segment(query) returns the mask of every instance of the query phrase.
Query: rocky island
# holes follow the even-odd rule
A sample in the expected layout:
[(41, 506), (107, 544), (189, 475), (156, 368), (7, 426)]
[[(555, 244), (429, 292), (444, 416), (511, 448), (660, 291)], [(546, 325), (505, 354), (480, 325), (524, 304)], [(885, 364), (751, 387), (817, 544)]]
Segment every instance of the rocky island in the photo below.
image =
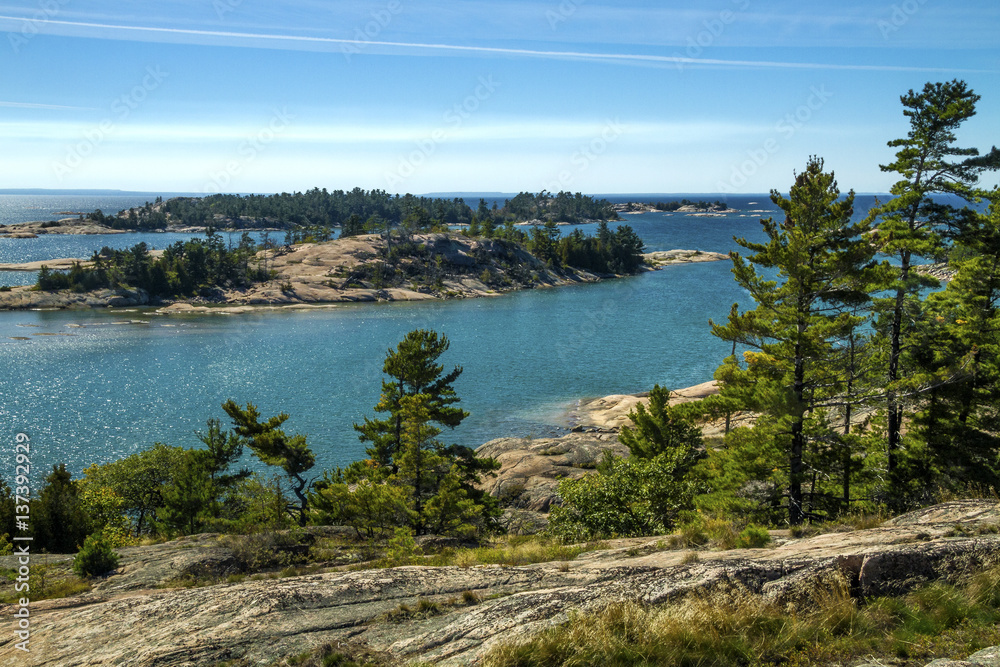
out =
[[(614, 276), (566, 266), (555, 268), (519, 245), (503, 240), (471, 238), (455, 233), (414, 234), (404, 242), (373, 233), (323, 242), (303, 243), (258, 251), (251, 261), (268, 272), (269, 279), (242, 286), (219, 286), (190, 297), (159, 298), (138, 287), (105, 288), (82, 291), (67, 289), (49, 291), (28, 287), (14, 287), (0, 293), (0, 309), (121, 307), (158, 306), (165, 312), (190, 312), (225, 307), (274, 307), (363, 302), (463, 298), (494, 296), (513, 290), (550, 287), (599, 281)], [(675, 250), (645, 254), (643, 270), (654, 270), (677, 264), (721, 260), (726, 255), (696, 251)], [(0, 270), (70, 269), (76, 262), (86, 269), (94, 265), (90, 260), (61, 259), (23, 264), (2, 264)], [(150, 257), (161, 257), (164, 251), (152, 251)]]
[(661, 202), (629, 202), (622, 204), (614, 204), (614, 209), (618, 214), (635, 215), (645, 213), (679, 213), (691, 216), (712, 217), (719, 217), (734, 211), (727, 204), (720, 200), (714, 202), (700, 201), (692, 201), (685, 198), (679, 201)]

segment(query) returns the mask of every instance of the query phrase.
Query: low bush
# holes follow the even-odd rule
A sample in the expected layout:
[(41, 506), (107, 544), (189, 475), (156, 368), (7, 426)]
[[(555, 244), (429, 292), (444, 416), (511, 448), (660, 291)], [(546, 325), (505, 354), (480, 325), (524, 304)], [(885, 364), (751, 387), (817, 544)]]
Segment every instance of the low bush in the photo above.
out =
[(741, 549), (762, 548), (771, 542), (771, 537), (768, 529), (751, 524), (742, 530), (736, 537), (735, 548)]
[(86, 538), (83, 546), (74, 558), (73, 565), (73, 571), (82, 578), (88, 578), (105, 574), (114, 570), (118, 566), (119, 556), (112, 548), (111, 544), (98, 532)]

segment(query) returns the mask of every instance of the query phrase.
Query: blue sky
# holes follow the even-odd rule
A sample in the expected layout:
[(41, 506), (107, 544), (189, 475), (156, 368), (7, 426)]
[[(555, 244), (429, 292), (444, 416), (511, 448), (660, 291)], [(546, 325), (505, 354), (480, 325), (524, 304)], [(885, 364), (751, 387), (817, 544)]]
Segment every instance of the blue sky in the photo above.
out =
[(907, 133), (898, 96), (927, 82), (963, 78), (984, 99), (959, 136), (962, 144), (987, 149), (1000, 141), (1000, 5), (994, 0), (812, 3), (752, 0), (658, 3), (643, 1), (564, 0), (512, 2), (384, 0), (363, 1), (175, 0), (141, 3), (112, 0), (0, 1), (0, 51), (4, 85), (0, 95), (0, 186), (202, 192), (265, 192), (362, 187), (400, 192), (566, 190), (594, 193), (685, 192), (761, 192), (786, 188), (811, 154), (823, 156), (845, 190), (886, 191), (893, 180), (877, 167), (893, 158), (885, 142)]

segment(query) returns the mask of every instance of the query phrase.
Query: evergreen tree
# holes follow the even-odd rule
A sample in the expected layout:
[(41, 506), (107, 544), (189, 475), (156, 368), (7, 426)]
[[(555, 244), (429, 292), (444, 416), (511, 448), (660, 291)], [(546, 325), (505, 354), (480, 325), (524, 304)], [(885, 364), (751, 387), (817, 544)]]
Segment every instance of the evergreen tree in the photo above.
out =
[[(834, 355), (834, 343), (858, 322), (846, 308), (866, 301), (865, 286), (857, 282), (872, 254), (869, 245), (860, 241), (866, 226), (852, 223), (854, 192), (842, 199), (833, 174), (823, 172), (823, 159), (811, 158), (804, 172), (797, 175), (788, 200), (773, 190), (770, 198), (786, 215), (781, 225), (772, 219), (761, 221), (768, 242), (759, 244), (736, 238), (737, 243), (753, 253), (748, 259), (731, 252), (736, 282), (751, 294), (757, 307), (741, 314), (731, 313), (727, 325), (712, 324), (714, 335), (758, 352), (747, 355), (748, 367), (745, 372), (754, 386), (752, 393), (744, 390), (748, 382), (734, 383), (734, 393), (747, 402), (746, 408), (760, 414), (755, 428), (771, 432), (787, 460), (788, 520), (793, 526), (802, 522), (807, 514), (803, 496), (803, 483), (806, 477), (805, 456), (812, 413), (835, 395), (838, 381), (830, 362)], [(776, 280), (767, 280), (758, 268), (777, 273)], [(730, 391), (728, 382), (720, 388), (724, 395)]]
[(496, 224), (492, 215), (488, 215), (480, 219), (481, 225), (481, 233), (483, 237), (490, 239), (494, 237), (496, 230)]
[(382, 382), (382, 394), (375, 410), (389, 415), (384, 419), (366, 419), (362, 425), (354, 424), (361, 441), (372, 443), (365, 451), (373, 460), (393, 473), (399, 471), (395, 459), (402, 448), (403, 423), (401, 402), (405, 397), (425, 394), (429, 397), (426, 407), (429, 421), (444, 427), (456, 428), (469, 413), (454, 405), (460, 401), (452, 386), (463, 371), (459, 365), (445, 375), (443, 366), (437, 363), (438, 358), (448, 349), (450, 344), (446, 336), (424, 330), (416, 330), (408, 333), (395, 350), (389, 349), (382, 369), (392, 380)]
[(891, 189), (892, 199), (871, 211), (870, 220), (878, 220), (876, 239), (879, 251), (893, 258), (895, 266), (885, 265), (882, 289), (889, 291), (890, 296), (875, 301), (879, 314), (877, 325), (886, 349), (887, 458), (890, 482), (895, 472), (904, 414), (905, 389), (899, 385), (910, 372), (902, 366), (905, 344), (912, 330), (908, 323), (918, 321), (919, 295), (924, 288), (937, 286), (937, 281), (913, 270), (914, 264), (922, 258), (934, 258), (942, 251), (941, 230), (957, 213), (953, 207), (934, 201), (933, 195), (946, 194), (968, 199), (981, 173), (987, 169), (996, 169), (1000, 160), (1000, 152), (995, 147), (987, 156), (981, 156), (976, 148), (957, 148), (955, 132), (967, 120), (976, 114), (975, 107), (980, 98), (962, 81), (955, 80), (947, 83), (927, 83), (919, 94), (911, 90), (900, 98), (911, 127), (906, 138), (889, 141), (889, 147), (898, 148), (895, 161), (880, 168), (902, 177)]
[(163, 490), (163, 504), (157, 511), (157, 517), (167, 528), (180, 531), (185, 534), (196, 534), (215, 513), (213, 506), (217, 500), (218, 490), (211, 476), (209, 459), (203, 450), (188, 450), (180, 461), (171, 481)]
[(401, 448), (397, 456), (398, 480), (409, 490), (410, 505), (414, 518), (413, 528), (418, 534), (422, 533), (426, 522), (425, 507), (426, 502), (437, 493), (441, 479), (449, 468), (449, 460), (441, 454), (442, 445), (435, 438), (441, 433), (440, 429), (430, 425), (429, 396), (423, 393), (410, 396), (403, 396), (400, 401), (401, 437)]
[(644, 252), (644, 243), (629, 225), (621, 225), (615, 231), (613, 243), (613, 257), (610, 264), (611, 271), (617, 274), (634, 274), (643, 263), (642, 253)]
[(623, 426), (618, 439), (628, 447), (632, 456), (642, 458), (652, 458), (662, 453), (681, 449), (686, 453), (681, 457), (693, 464), (697, 457), (697, 452), (702, 445), (701, 429), (683, 415), (681, 409), (669, 406), (670, 391), (655, 385), (650, 393), (649, 409), (645, 408), (640, 402), (628, 415), (634, 426)]
[(907, 355), (918, 372), (914, 390), (919, 390), (923, 399), (915, 416), (899, 466), (905, 469), (899, 477), (912, 480), (909, 491), (919, 499), (934, 491), (931, 485), (958, 486), (971, 482), (987, 487), (998, 484), (1000, 438), (996, 436), (1000, 428), (1000, 306), (1000, 189), (990, 193), (991, 203), (986, 214), (969, 209), (962, 214), (952, 253), (955, 275), (944, 290), (928, 296), (919, 330), (912, 335), (912, 346)]
[(260, 415), (255, 405), (248, 403), (244, 409), (230, 399), (221, 406), (233, 421), (235, 434), (247, 440), (247, 444), (256, 456), (264, 463), (282, 468), (291, 482), (292, 490), (299, 502), (298, 506), (289, 506), (288, 511), (296, 516), (300, 526), (306, 525), (308, 505), (307, 488), (310, 482), (302, 475), (315, 465), (315, 457), (308, 447), (305, 436), (301, 435), (288, 436), (279, 427), (289, 418), (288, 414), (282, 413), (260, 423)]
[(248, 478), (251, 474), (249, 470), (245, 468), (235, 474), (226, 474), (230, 466), (237, 462), (243, 455), (243, 441), (236, 433), (223, 433), (220, 420), (210, 418), (207, 422), (208, 430), (204, 433), (199, 433), (198, 437), (206, 446), (205, 454), (207, 458), (205, 467), (212, 481), (221, 489), (227, 489), (239, 481)]
[[(452, 385), (463, 370), (458, 366), (446, 375), (437, 360), (449, 347), (448, 338), (431, 331), (415, 330), (406, 335), (395, 350), (389, 349), (383, 368), (392, 381), (383, 381), (381, 399), (375, 410), (389, 413), (387, 419), (375, 420), (366, 418), (364, 425), (355, 425), (362, 440), (374, 443), (367, 450), (370, 461), (353, 463), (343, 475), (338, 472), (330, 482), (367, 481), (405, 488), (408, 508), (408, 524), (418, 533), (430, 530), (446, 534), (467, 536), (493, 526), (500, 513), (495, 500), (474, 486), (483, 475), (498, 468), (499, 464), (491, 459), (481, 459), (468, 447), (444, 444), (437, 439), (444, 427), (456, 427), (469, 414), (454, 405), (460, 401)], [(342, 508), (351, 506), (340, 490), (331, 488), (330, 494)], [(387, 494), (379, 494), (389, 508), (393, 503)]]
[(359, 235), (365, 233), (365, 224), (361, 217), (355, 213), (342, 223), (341, 234), (341, 238)]
[(72, 479), (64, 464), (53, 466), (53, 470), (45, 479), (45, 483), (32, 510), (35, 545), (54, 553), (75, 553), (79, 548), (90, 531), (90, 521), (81, 503), (79, 483)]

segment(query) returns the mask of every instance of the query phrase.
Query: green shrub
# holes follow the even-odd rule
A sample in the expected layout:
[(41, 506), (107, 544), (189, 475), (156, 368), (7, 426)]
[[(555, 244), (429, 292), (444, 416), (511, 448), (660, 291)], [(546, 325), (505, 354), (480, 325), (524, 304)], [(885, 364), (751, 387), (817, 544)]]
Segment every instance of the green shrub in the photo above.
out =
[(80, 577), (87, 578), (104, 574), (112, 571), (118, 566), (119, 556), (112, 548), (110, 543), (106, 540), (101, 533), (95, 533), (86, 538), (83, 546), (74, 558), (73, 565), (73, 571)]
[(232, 550), (236, 562), (235, 566), (243, 573), (251, 573), (278, 567), (284, 567), (290, 565), (293, 559), (290, 550), (294, 550), (299, 544), (297, 537), (289, 532), (266, 531), (247, 535), (227, 535), (222, 539), (222, 543)]
[(771, 542), (771, 537), (766, 528), (761, 527), (751, 524), (742, 530), (736, 537), (736, 548), (744, 549), (749, 548), (762, 548)]
[(417, 549), (413, 532), (410, 528), (399, 527), (395, 529), (394, 536), (389, 539), (385, 559), (390, 565), (406, 565), (411, 563), (416, 559)]
[(687, 468), (686, 451), (679, 449), (659, 454), (651, 458), (607, 458), (599, 465), (599, 474), (561, 482), (558, 491), (564, 502), (563, 506), (554, 508), (550, 516), (549, 532), (564, 539), (576, 541), (614, 537), (648, 536), (667, 533), (672, 529), (680, 513), (691, 508), (696, 485), (684, 475)]

